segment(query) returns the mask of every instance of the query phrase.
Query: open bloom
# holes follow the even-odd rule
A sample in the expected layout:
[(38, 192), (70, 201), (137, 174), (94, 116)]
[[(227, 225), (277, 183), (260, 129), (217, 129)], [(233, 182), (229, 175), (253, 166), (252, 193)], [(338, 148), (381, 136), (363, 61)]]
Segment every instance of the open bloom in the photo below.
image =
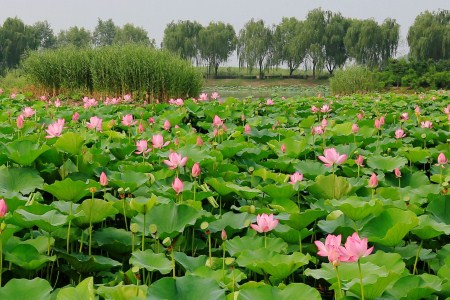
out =
[(217, 115), (215, 115), (213, 119), (213, 126), (217, 128), (218, 127), (222, 125), (223, 125), (223, 120)]
[(172, 183), (172, 186), (175, 191), (177, 195), (181, 193), (184, 189), (184, 184), (177, 176)]
[(163, 147), (167, 146), (170, 142), (171, 141), (168, 141), (164, 143), (164, 139), (162, 135), (161, 134), (157, 134), (152, 136), (152, 142), (153, 148), (160, 149)]
[(311, 106), (311, 112), (313, 113), (317, 113), (319, 110), (316, 106), (312, 105), (314, 106)]
[(290, 182), (288, 183), (293, 184), (294, 184), (299, 181), (302, 181), (303, 179), (303, 174), (302, 174), (298, 172), (293, 173), (295, 174), (290, 175)]
[(197, 177), (201, 174), (201, 171), (200, 166), (198, 162), (196, 162), (195, 164), (194, 162), (194, 166), (193, 164), (191, 175), (192, 173), (192, 177), (196, 178)]
[(407, 135), (405, 134), (403, 129), (397, 129), (395, 132), (395, 138), (398, 139), (404, 138)]
[(364, 159), (362, 155), (358, 155), (358, 156), (355, 160), (355, 164), (360, 167), (364, 166), (363, 163)]
[(422, 121), (421, 124), (421, 128), (427, 128), (431, 129), (432, 127), (432, 122), (428, 120), (424, 121)]
[(138, 122), (134, 121), (133, 116), (132, 114), (126, 114), (122, 119), (121, 124), (125, 126), (129, 127), (136, 124)]
[(136, 142), (136, 145), (137, 151), (134, 152), (137, 154), (141, 154), (145, 155), (147, 153), (151, 151), (152, 150), (148, 148), (148, 142), (145, 140), (140, 140)]
[(272, 230), (278, 225), (279, 221), (280, 220), (274, 219), (274, 218), (273, 214), (268, 215), (264, 213), (263, 214), (259, 214), (257, 217), (257, 224), (251, 224), (251, 228), (255, 230), (260, 233), (263, 233), (268, 232)]
[(102, 119), (96, 116), (94, 116), (90, 118), (90, 122), (87, 122), (87, 127), (90, 129), (94, 129), (100, 132), (102, 131)]
[(400, 116), (400, 119), (401, 121), (405, 121), (409, 119), (409, 116), (407, 112), (404, 112), (406, 113), (402, 113)]
[(343, 163), (347, 158), (347, 155), (345, 154), (342, 155), (337, 152), (335, 148), (329, 148), (324, 150), (324, 156), (318, 156), (319, 159), (323, 162), (326, 167), (330, 167), (334, 165), (335, 164), (339, 165)]
[(181, 154), (180, 154), (173, 152), (169, 154), (169, 160), (164, 160), (164, 162), (169, 168), (170, 169), (175, 169), (178, 167), (182, 167), (186, 164), (188, 157), (182, 157)]
[(370, 188), (376, 188), (378, 186), (378, 182), (377, 175), (376, 173), (373, 173), (370, 178), (369, 180), (369, 184), (368, 184)]
[(49, 134), (45, 137), (48, 138), (59, 137), (61, 134), (65, 121), (64, 119), (58, 119), (58, 121), (49, 125), (47, 130), (45, 131)]
[(326, 104), (322, 106), (320, 111), (323, 113), (326, 113), (331, 111), (330, 107), (328, 107), (330, 106)]
[(106, 172), (102, 172), (100, 176), (100, 180), (99, 181), (101, 186), (105, 186), (108, 185), (108, 179), (106, 174), (104, 173)]
[(266, 105), (270, 105), (268, 106), (274, 105), (274, 101), (271, 99), (267, 99), (266, 101)]
[(329, 234), (326, 238), (325, 240), (325, 244), (320, 241), (316, 241), (314, 242), (318, 249), (319, 250), (317, 254), (324, 257), (328, 257), (330, 263), (332, 263), (334, 267), (335, 266), (339, 265), (339, 264), (341, 260), (341, 240), (342, 236), (340, 235), (337, 236)]
[(0, 218), (4, 216), (7, 212), (8, 208), (6, 203), (4, 199), (0, 199)]
[(208, 94), (206, 93), (202, 93), (199, 95), (199, 99), (198, 100), (204, 101), (208, 100)]
[(340, 248), (341, 254), (340, 260), (344, 262), (356, 262), (359, 258), (369, 256), (372, 252), (375, 247), (368, 248), (368, 242), (367, 238), (361, 239), (356, 231), (353, 235), (348, 237), (346, 241), (345, 246)]
[(325, 132), (324, 131), (322, 126), (316, 126), (312, 128), (312, 134), (315, 135), (321, 135)]
[(213, 92), (211, 95), (211, 99), (215, 100), (219, 99), (220, 96), (218, 92)]
[(28, 118), (34, 115), (35, 114), (35, 110), (30, 107), (25, 107), (22, 112), (23, 117)]

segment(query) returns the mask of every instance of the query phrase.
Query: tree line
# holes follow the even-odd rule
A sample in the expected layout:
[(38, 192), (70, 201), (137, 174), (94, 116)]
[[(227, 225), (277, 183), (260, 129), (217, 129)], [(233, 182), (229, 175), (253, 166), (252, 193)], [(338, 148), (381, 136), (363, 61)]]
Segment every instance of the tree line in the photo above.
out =
[[(221, 22), (211, 22), (206, 27), (195, 21), (186, 20), (169, 23), (165, 29), (161, 48), (177, 54), (197, 65), (205, 63), (208, 67), (208, 73), (217, 76), (219, 66), (228, 60), (232, 54), (236, 51), (240, 66), (251, 70), (258, 69), (261, 79), (266, 69), (283, 65), (288, 67), (291, 75), (302, 66), (312, 71), (313, 77), (320, 71), (326, 69), (330, 74), (350, 61), (373, 68), (383, 69), (396, 54), (399, 41), (399, 25), (395, 19), (387, 18), (381, 25), (372, 19), (353, 19), (344, 17), (338, 12), (327, 11), (317, 8), (309, 12), (303, 21), (294, 17), (282, 19), (281, 23), (269, 26), (262, 20), (250, 19), (237, 34), (232, 25)], [(47, 21), (38, 22), (33, 25), (26, 25), (18, 18), (7, 18), (0, 28), (0, 72), (16, 67), (25, 51), (53, 48), (65, 46), (84, 47), (98, 47), (117, 44), (137, 43), (156, 47), (154, 39), (150, 39), (147, 31), (132, 24), (127, 24), (122, 27), (116, 26), (111, 19), (105, 20), (99, 19), (93, 33), (82, 27), (74, 26), (55, 35)], [(418, 15), (408, 32), (407, 39), (410, 48), (409, 59), (422, 61), (430, 59), (437, 61), (450, 58), (450, 10), (440, 10), (433, 12), (427, 11)]]

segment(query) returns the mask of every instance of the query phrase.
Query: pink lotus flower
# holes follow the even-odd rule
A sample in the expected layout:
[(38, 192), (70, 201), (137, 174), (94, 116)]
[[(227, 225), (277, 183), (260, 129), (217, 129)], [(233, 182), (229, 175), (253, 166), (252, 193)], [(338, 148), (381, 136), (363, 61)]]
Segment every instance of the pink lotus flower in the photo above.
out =
[(194, 164), (192, 168), (192, 172), (191, 170), (192, 177), (197, 178), (201, 173), (201, 171), (200, 166), (198, 162), (194, 163)]
[(376, 173), (373, 173), (370, 178), (369, 181), (368, 187), (369, 186), (371, 188), (376, 188), (378, 186), (378, 182), (377, 175)]
[(65, 120), (63, 119), (58, 119), (58, 121), (49, 125), (48, 124), (48, 129), (45, 131), (49, 134), (45, 137), (48, 138), (58, 137), (60, 136), (63, 129), (64, 123), (65, 125)]
[(124, 101), (126, 102), (130, 102), (132, 99), (131, 95), (129, 94), (127, 94), (123, 96)]
[(78, 112), (75, 112), (72, 116), (72, 121), (77, 122), (78, 121), (80, 116)]
[(17, 95), (16, 93), (12, 93), (10, 96), (11, 99), (15, 99)]
[(395, 132), (395, 138), (398, 139), (404, 138), (407, 135), (405, 134), (403, 129), (397, 129)]
[(95, 106), (99, 105), (98, 104), (98, 102), (93, 98), (84, 97), (83, 100), (84, 105), (83, 106), (85, 109)]
[(177, 195), (181, 193), (182, 191), (183, 193), (184, 188), (184, 184), (177, 176), (172, 183), (172, 186), (175, 191)]
[(352, 132), (354, 133), (358, 133), (359, 132), (359, 128), (357, 124), (355, 123), (353, 124), (352, 125)]
[(448, 163), (448, 159), (446, 158), (445, 154), (441, 152), (438, 156), (437, 162), (439, 163), (437, 164), (442, 166)]
[(171, 122), (170, 124), (169, 120), (165, 120), (163, 125), (163, 129), (167, 131), (170, 130), (171, 126)]
[(284, 144), (282, 144), (280, 148), (281, 152), (284, 153), (286, 152), (286, 145)]
[(331, 111), (331, 107), (330, 109), (329, 105), (326, 104), (322, 106), (320, 111), (323, 113), (327, 113)]
[(383, 116), (382, 115), (379, 119), (381, 125), (384, 125), (385, 123), (385, 117)]
[(406, 113), (402, 113), (400, 116), (400, 119), (401, 121), (405, 121), (409, 119), (409, 116), (407, 112), (404, 112)]
[(358, 155), (358, 156), (355, 160), (355, 164), (361, 167), (364, 166), (363, 163), (364, 159), (362, 155)]
[(379, 119), (375, 119), (374, 127), (379, 130), (380, 130), (382, 125), (380, 120)]
[(0, 89), (0, 93), (1, 95), (4, 91), (1, 87)]
[(360, 239), (359, 235), (355, 232), (352, 236), (348, 237), (346, 241), (345, 246), (340, 248), (341, 254), (340, 261), (345, 262), (354, 262), (358, 261), (360, 257), (365, 257), (371, 254), (374, 248), (375, 247), (368, 248), (368, 239), (366, 238)]
[(167, 146), (170, 142), (171, 141), (168, 141), (164, 143), (164, 139), (162, 135), (161, 134), (157, 134), (152, 136), (152, 142), (153, 148), (160, 149), (163, 147)]
[(446, 114), (450, 114), (450, 105), (448, 105), (448, 106), (444, 108), (444, 113)]
[(259, 214), (257, 217), (257, 224), (251, 224), (251, 228), (255, 230), (260, 233), (264, 233), (268, 232), (272, 230), (278, 225), (279, 221), (280, 220), (274, 219), (274, 218), (273, 214), (268, 215), (264, 213), (263, 214)]
[(208, 94), (206, 93), (201, 93), (199, 96), (198, 100), (204, 101), (208, 100)]
[(123, 116), (121, 123), (123, 125), (129, 127), (136, 124), (137, 122), (138, 121), (134, 121), (133, 116), (132, 114), (125, 114), (127, 115)]
[(220, 98), (220, 96), (218, 92), (213, 92), (211, 95), (211, 99), (216, 100)]
[(99, 182), (101, 186), (105, 186), (108, 185), (108, 180), (107, 176), (103, 171), (100, 176), (100, 178)]
[(419, 106), (415, 106), (415, 113), (416, 115), (420, 115), (421, 111), (420, 112), (420, 107)]
[(35, 113), (35, 110), (30, 107), (25, 107), (22, 112), (23, 117), (26, 118), (32, 117)]
[(251, 133), (251, 129), (249, 125), (247, 123), (244, 127), (244, 133), (246, 134), (250, 134)]
[(56, 108), (61, 107), (61, 100), (58, 98), (57, 98), (54, 103), (55, 107), (58, 107)]
[(328, 122), (327, 119), (324, 118), (321, 122), (322, 129), (323, 128), (324, 128), (328, 126)]
[(153, 117), (149, 117), (148, 122), (150, 123), (148, 124), (152, 124), (151, 125), (155, 123), (155, 121)]
[(102, 131), (102, 119), (96, 116), (94, 116), (90, 118), (90, 122), (88, 122), (86, 123), (88, 128), (91, 129), (93, 129), (100, 132)]
[(266, 101), (266, 105), (272, 106), (273, 104), (274, 106), (274, 101), (271, 99), (267, 99)]
[(218, 127), (223, 125), (223, 120), (217, 115), (215, 115), (213, 119), (213, 126), (217, 128), (218, 128)]
[(317, 127), (313, 127), (312, 130), (312, 134), (315, 135), (321, 135), (325, 132), (324, 131), (322, 126), (315, 126)]
[(346, 154), (341, 155), (337, 152), (335, 148), (329, 148), (324, 150), (324, 156), (318, 156), (319, 159), (323, 162), (326, 167), (330, 167), (334, 165), (335, 164), (339, 165), (343, 163), (347, 158)]
[(164, 160), (164, 162), (169, 168), (170, 169), (175, 169), (178, 167), (182, 167), (186, 164), (188, 157), (182, 157), (181, 154), (180, 154), (173, 152), (169, 154), (169, 160)]
[(8, 209), (7, 205), (4, 199), (0, 199), (0, 218), (4, 216), (7, 213)]
[(329, 262), (333, 264), (333, 266), (336, 266), (340, 264), (341, 258), (341, 240), (342, 236), (340, 235), (337, 236), (329, 234), (326, 238), (325, 240), (325, 244), (318, 240), (314, 242), (317, 247), (319, 251), (318, 251), (317, 255), (325, 257), (328, 257)]
[(221, 238), (223, 241), (227, 240), (227, 234), (225, 230), (226, 229), (222, 229), (221, 234)]
[(299, 181), (302, 181), (303, 179), (303, 174), (302, 174), (298, 172), (293, 173), (295, 174), (290, 175), (290, 182), (288, 183), (293, 184), (294, 184)]
[(395, 168), (394, 171), (394, 175), (395, 173), (396, 178), (401, 178), (402, 176), (401, 177), (401, 172), (399, 168)]
[(24, 117), (22, 114), (18, 116), (16, 122), (18, 129), (19, 129), (23, 128), (24, 124)]
[(432, 122), (428, 120), (424, 121), (422, 121), (421, 124), (421, 128), (427, 128), (431, 129), (432, 127)]
[(203, 146), (204, 143), (201, 137), (199, 136), (197, 136), (196, 143), (196, 145), (200, 147)]
[(357, 116), (358, 120), (362, 120), (363, 118), (363, 114), (362, 113), (358, 113)]
[(319, 111), (317, 107), (313, 105), (312, 107), (311, 105), (311, 112), (313, 113), (317, 113)]
[(144, 155), (151, 151), (152, 150), (148, 148), (148, 142), (145, 140), (140, 140), (136, 142), (136, 145), (137, 151), (135, 151), (135, 154), (142, 154)]

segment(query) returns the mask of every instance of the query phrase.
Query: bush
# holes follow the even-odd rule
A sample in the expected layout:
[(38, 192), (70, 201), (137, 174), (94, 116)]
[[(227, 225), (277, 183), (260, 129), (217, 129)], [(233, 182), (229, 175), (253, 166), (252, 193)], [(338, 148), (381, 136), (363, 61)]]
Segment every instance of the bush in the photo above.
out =
[(165, 100), (172, 98), (196, 97), (200, 92), (202, 84), (202, 75), (190, 63), (163, 51), (159, 51), (142, 45), (126, 45), (122, 46), (111, 46), (92, 49), (59, 48), (54, 50), (36, 51), (29, 53), (23, 64), (23, 68), (33, 81), (46, 89), (53, 94), (64, 92), (84, 91), (89, 93), (96, 92), (105, 93), (109, 95), (122, 95), (127, 93), (144, 94), (151, 98)]
[(377, 73), (374, 72), (362, 66), (353, 66), (345, 69), (337, 70), (334, 75), (330, 80), (330, 88), (332, 93), (337, 94), (348, 94), (365, 92), (369, 92), (379, 90), (380, 86)]

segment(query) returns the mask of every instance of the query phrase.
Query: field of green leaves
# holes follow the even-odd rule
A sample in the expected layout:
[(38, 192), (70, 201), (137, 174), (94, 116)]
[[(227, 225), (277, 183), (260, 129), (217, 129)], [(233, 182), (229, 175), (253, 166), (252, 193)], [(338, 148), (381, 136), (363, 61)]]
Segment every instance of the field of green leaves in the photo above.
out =
[(198, 99), (173, 99), (168, 103), (138, 104), (128, 95), (118, 98), (61, 100), (54, 98), (26, 99), (24, 95), (0, 94), (0, 299), (377, 299), (444, 299), (450, 295), (450, 197), (448, 190), (450, 179), (450, 96), (447, 90), (421, 94), (385, 94), (303, 97), (243, 98), (221, 97), (218, 93), (200, 95)]

